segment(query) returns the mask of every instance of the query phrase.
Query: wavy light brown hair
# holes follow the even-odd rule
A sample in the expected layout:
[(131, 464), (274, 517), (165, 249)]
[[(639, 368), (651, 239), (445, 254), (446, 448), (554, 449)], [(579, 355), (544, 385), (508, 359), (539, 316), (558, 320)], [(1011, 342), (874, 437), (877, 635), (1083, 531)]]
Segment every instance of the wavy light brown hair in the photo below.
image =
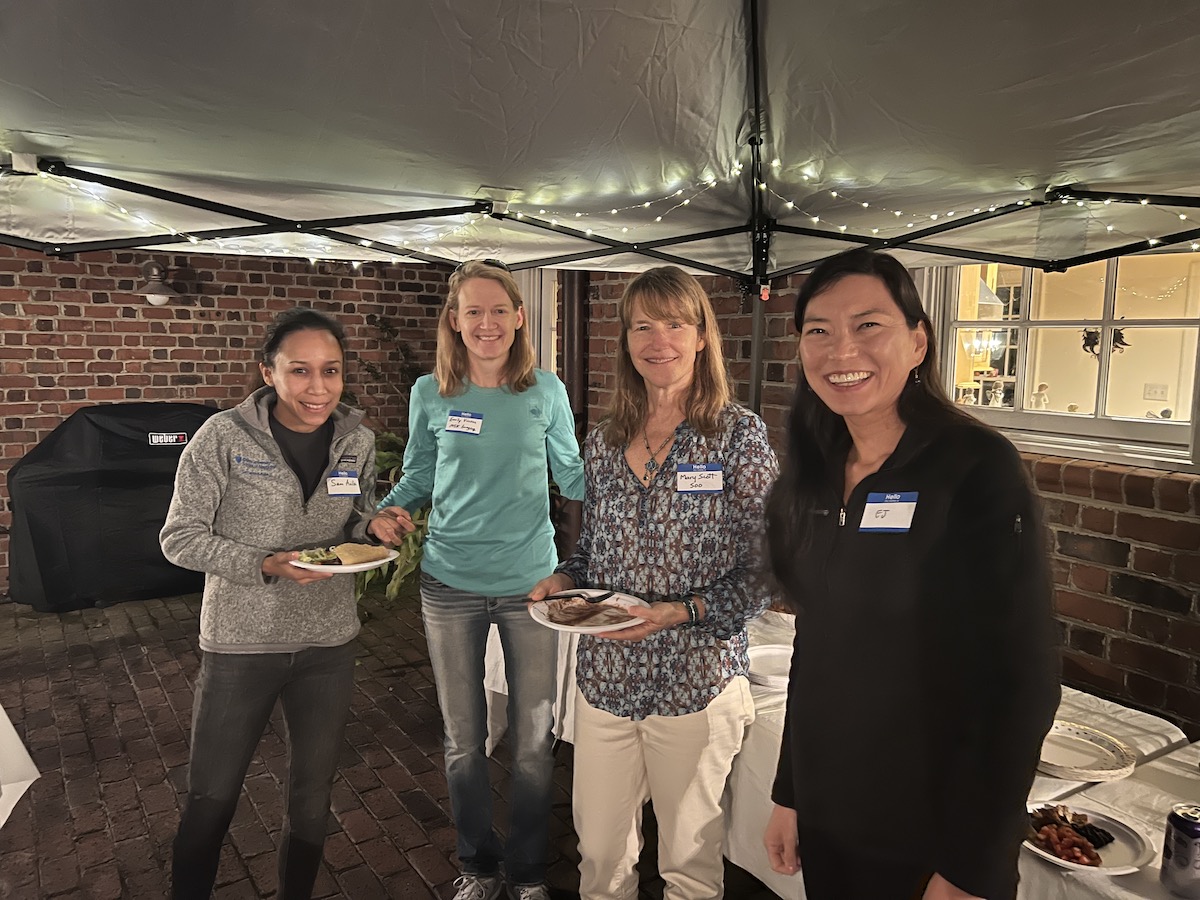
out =
[[(493, 263), (480, 260), (471, 260), (461, 264), (450, 277), (448, 295), (441, 311), (438, 323), (435, 376), (441, 396), (455, 396), (464, 392), (469, 370), (468, 354), (461, 336), (452, 326), (450, 320), (452, 313), (457, 313), (462, 286), (468, 279), (477, 278), (493, 280), (503, 287), (511, 300), (515, 310), (523, 310), (524, 305), (517, 283), (509, 271)], [(514, 393), (521, 393), (535, 383), (535, 358), (527, 329), (522, 325), (516, 332), (503, 373), (506, 386)]]
[(639, 304), (644, 314), (653, 320), (682, 322), (696, 326), (705, 346), (697, 354), (693, 380), (684, 411), (688, 423), (708, 437), (716, 433), (719, 414), (730, 399), (731, 393), (723, 356), (721, 338), (710, 299), (697, 279), (674, 265), (646, 270), (629, 283), (619, 303), (618, 314), (622, 326), (615, 366), (616, 387), (604, 420), (600, 426), (604, 439), (610, 447), (625, 446), (643, 428), (648, 410), (645, 383), (633, 364), (629, 351), (628, 336), (635, 304)]

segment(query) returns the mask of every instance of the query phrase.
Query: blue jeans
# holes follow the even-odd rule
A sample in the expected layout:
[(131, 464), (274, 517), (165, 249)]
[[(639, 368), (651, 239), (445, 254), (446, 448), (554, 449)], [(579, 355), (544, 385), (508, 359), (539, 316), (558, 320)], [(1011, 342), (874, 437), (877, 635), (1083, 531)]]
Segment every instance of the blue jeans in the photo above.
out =
[[(456, 590), (423, 573), (421, 579), (422, 614), (445, 732), (445, 760), (449, 793), (458, 836), (458, 852), (466, 874), (496, 875), (503, 860), (510, 885), (529, 885), (545, 881), (552, 785), (553, 713), (555, 696), (556, 634), (529, 617), (526, 597), (487, 597)], [(511, 819), (508, 841), (503, 851), (493, 828), (491, 790), (485, 748), (487, 721), (484, 681), (484, 658), (489, 626), (496, 623), (503, 647), (508, 691), (508, 734), (512, 744)]]
[(173, 847), (172, 896), (177, 900), (209, 898), (215, 881), (221, 845), (235, 811), (248, 766), (278, 698), (282, 705), (288, 752), (288, 789), (278, 862), (279, 881), (278, 900), (306, 900), (310, 898), (321, 859), (330, 806), (330, 793), (349, 710), (354, 678), (355, 645), (351, 642), (337, 647), (314, 647), (291, 653), (204, 653), (194, 700), (187, 799)]

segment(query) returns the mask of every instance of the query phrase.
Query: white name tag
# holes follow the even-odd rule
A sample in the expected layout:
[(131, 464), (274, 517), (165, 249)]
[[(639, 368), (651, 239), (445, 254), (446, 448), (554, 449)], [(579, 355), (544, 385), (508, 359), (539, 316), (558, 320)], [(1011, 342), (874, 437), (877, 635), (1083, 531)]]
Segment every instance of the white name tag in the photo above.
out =
[(863, 532), (904, 533), (909, 531), (917, 504), (918, 492), (870, 492), (868, 496), (859, 530)]
[(697, 492), (718, 493), (723, 491), (723, 471), (720, 463), (679, 463), (677, 467), (677, 492), (695, 493)]
[(352, 470), (340, 469), (334, 469), (326, 479), (328, 495), (333, 496), (357, 496), (360, 492), (358, 473)]
[(483, 418), (482, 414), (465, 411), (451, 410), (447, 418), (446, 431), (451, 432), (477, 435), (481, 433)]

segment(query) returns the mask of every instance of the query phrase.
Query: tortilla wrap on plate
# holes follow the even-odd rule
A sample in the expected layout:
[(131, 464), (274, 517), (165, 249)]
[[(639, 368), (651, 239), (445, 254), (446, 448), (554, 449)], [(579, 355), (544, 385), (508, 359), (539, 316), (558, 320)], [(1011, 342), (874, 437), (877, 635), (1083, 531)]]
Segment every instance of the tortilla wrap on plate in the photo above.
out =
[(389, 549), (383, 546), (355, 543), (343, 543), (331, 548), (343, 565), (353, 565), (386, 559), (389, 554)]

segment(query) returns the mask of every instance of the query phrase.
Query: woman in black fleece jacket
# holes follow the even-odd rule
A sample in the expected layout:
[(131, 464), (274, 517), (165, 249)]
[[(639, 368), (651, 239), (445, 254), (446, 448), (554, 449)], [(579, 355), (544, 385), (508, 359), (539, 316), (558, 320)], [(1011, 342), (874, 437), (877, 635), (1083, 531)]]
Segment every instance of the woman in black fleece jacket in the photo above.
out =
[(801, 374), (791, 418), (787, 458), (767, 510), (772, 567), (798, 615), (786, 720), (766, 844), (774, 869), (788, 874), (802, 869), (808, 900), (1010, 900), (1015, 896), (1019, 848), (1026, 822), (1025, 803), (1043, 739), (1060, 698), (1049, 577), (1037, 502), (1017, 453), (1005, 438), (955, 408), (941, 390), (929, 320), (908, 272), (892, 256), (854, 249), (819, 265), (800, 290), (796, 308)]

